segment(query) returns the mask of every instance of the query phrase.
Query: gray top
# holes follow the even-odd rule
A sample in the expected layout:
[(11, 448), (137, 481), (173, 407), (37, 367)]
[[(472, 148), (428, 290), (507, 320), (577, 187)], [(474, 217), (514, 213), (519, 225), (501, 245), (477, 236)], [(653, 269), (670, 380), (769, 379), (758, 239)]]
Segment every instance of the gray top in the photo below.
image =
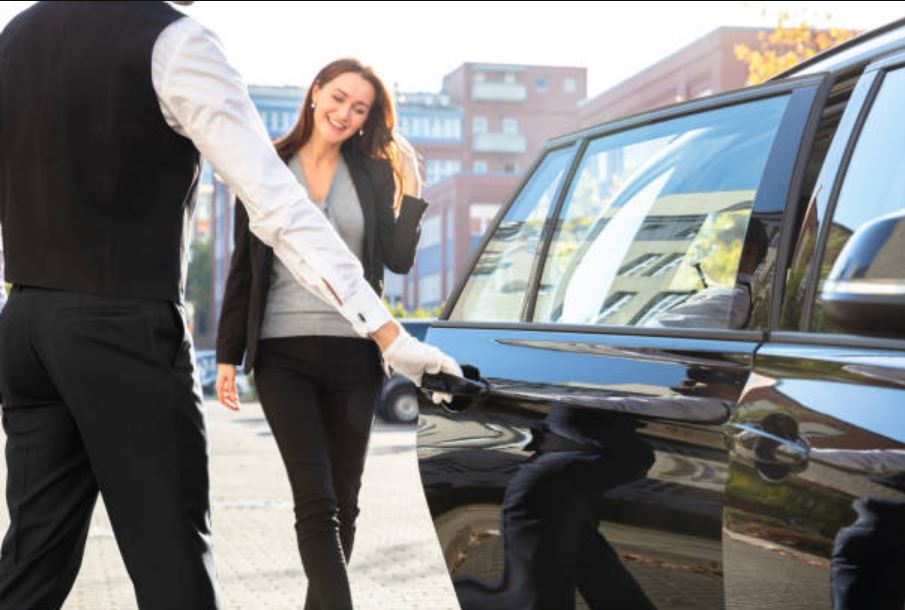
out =
[[(300, 336), (329, 336), (358, 337), (349, 322), (334, 309), (301, 285), (278, 258), (274, 257), (267, 300), (260, 338), (270, 338)], [(364, 252), (364, 215), (350, 174), (344, 159), (340, 156), (332, 182), (324, 202), (315, 202), (353, 253), (361, 260)], [(288, 166), (297, 179), (307, 190), (308, 185), (297, 153), (288, 160)]]

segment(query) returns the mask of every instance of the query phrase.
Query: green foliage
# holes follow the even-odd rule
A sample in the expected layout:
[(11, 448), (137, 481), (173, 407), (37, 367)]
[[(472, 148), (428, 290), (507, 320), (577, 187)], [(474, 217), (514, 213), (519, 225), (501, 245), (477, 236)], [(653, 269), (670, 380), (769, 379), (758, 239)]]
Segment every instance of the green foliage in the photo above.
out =
[(759, 44), (757, 48), (752, 48), (745, 44), (737, 45), (734, 50), (737, 58), (748, 66), (748, 85), (760, 84), (773, 76), (788, 69), (809, 58), (855, 36), (859, 32), (855, 30), (832, 27), (818, 29), (808, 24), (804, 17), (795, 26), (793, 17), (786, 11), (779, 15), (776, 28), (768, 34), (762, 33), (758, 36)]
[(194, 330), (196, 335), (206, 335), (210, 330), (210, 313), (212, 298), (212, 249), (210, 240), (196, 240), (191, 243), (191, 255), (186, 286), (186, 300), (194, 305)]
[(392, 305), (384, 299), (384, 303), (394, 318), (437, 318), (442, 311), (443, 305), (430, 309), (418, 308), (413, 311), (407, 311), (400, 301)]

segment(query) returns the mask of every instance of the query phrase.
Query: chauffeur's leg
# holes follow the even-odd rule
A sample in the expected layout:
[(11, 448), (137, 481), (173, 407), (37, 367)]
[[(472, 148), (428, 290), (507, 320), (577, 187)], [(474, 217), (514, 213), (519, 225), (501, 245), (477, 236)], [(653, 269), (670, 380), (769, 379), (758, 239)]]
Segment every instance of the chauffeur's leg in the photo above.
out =
[(35, 333), (42, 361), (75, 422), (102, 495), (129, 575), (134, 584), (140, 609), (199, 610), (218, 607), (211, 544), (206, 436), (200, 392), (194, 381), (191, 343), (183, 319), (172, 303), (62, 293), (52, 298), (57, 302)]

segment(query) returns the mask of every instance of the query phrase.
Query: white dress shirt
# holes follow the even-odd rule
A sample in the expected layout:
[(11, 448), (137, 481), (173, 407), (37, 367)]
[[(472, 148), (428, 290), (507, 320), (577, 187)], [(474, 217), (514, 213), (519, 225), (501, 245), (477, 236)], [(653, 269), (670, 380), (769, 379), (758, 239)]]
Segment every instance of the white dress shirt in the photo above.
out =
[(191, 140), (202, 155), (243, 202), (248, 213), (250, 230), (272, 249), (297, 280), (338, 310), (361, 336), (365, 336), (392, 319), (381, 300), (364, 278), (363, 268), (276, 153), (265, 127), (252, 102), (241, 76), (228, 62), (221, 44), (216, 35), (188, 17), (176, 21), (163, 30), (156, 41), (152, 52), (152, 81), (165, 119), (174, 130)]

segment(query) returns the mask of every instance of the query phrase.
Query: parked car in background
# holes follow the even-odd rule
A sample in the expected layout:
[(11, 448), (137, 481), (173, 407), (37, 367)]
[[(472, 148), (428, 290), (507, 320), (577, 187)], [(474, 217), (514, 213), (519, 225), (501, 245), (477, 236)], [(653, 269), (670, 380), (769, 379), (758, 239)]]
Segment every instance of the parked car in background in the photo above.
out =
[(425, 339), (472, 368), (490, 386), (483, 398), (459, 401), (453, 413), (422, 401), (417, 450), (423, 487), (462, 609), (753, 608), (767, 609), (902, 608), (905, 603), (905, 160), (905, 19), (839, 46), (764, 84), (624, 118), (551, 141), (493, 224), (440, 319), (430, 326)]
[[(384, 421), (389, 423), (410, 424), (415, 422), (418, 418), (419, 411), (417, 389), (409, 379), (399, 374), (394, 374), (386, 380), (379, 397), (376, 411), (378, 416)], [(422, 341), (432, 320), (410, 318), (399, 320), (409, 334)]]

